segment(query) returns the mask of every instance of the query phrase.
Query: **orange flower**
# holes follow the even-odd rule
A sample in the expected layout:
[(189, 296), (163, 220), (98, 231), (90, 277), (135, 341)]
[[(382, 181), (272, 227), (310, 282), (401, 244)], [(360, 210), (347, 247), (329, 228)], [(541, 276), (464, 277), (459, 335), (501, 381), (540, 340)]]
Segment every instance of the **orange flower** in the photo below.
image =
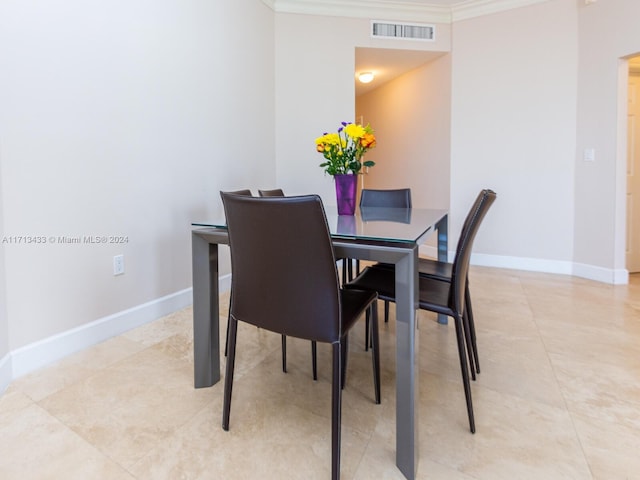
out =
[(369, 149), (370, 148), (374, 148), (376, 145), (376, 139), (374, 135), (370, 133), (364, 133), (360, 141), (362, 147)]

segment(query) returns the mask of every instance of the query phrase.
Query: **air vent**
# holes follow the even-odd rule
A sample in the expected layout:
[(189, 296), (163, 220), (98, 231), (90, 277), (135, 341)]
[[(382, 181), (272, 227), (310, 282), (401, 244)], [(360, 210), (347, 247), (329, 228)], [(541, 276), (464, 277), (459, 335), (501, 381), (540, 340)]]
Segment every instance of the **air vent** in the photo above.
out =
[(414, 40), (434, 41), (435, 37), (435, 25), (423, 24), (395, 23), (380, 21), (372, 21), (371, 37), (376, 38), (390, 38)]

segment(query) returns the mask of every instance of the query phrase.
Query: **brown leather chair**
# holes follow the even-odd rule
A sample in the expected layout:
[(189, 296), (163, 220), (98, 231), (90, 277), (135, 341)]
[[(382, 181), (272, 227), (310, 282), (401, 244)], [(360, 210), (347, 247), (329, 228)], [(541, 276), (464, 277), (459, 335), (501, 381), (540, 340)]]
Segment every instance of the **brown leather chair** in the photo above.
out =
[[(362, 189), (359, 206), (365, 209), (369, 207), (377, 207), (407, 209), (412, 207), (411, 192), (411, 188), (404, 188), (400, 189)], [(384, 320), (387, 324), (389, 317), (389, 301), (384, 300)], [(369, 321), (366, 322), (365, 351), (370, 344), (369, 327)], [(356, 275), (360, 275), (360, 262), (356, 259)], [(389, 268), (394, 269), (394, 264), (382, 264), (378, 263), (377, 265)], [(366, 212), (360, 211), (364, 218)], [(352, 275), (348, 275), (349, 280), (352, 280)]]
[(360, 200), (360, 207), (373, 207), (396, 208), (412, 208), (411, 193), (411, 188), (404, 188), (402, 189), (389, 189), (385, 190), (375, 189), (362, 189)]
[[(455, 259), (451, 267), (451, 273), (450, 282), (431, 277), (419, 275), (419, 308), (448, 316), (454, 319), (459, 357), (465, 395), (470, 428), (471, 432), (475, 434), (475, 425), (467, 360), (465, 352), (465, 342), (469, 346), (468, 335), (471, 329), (466, 323), (465, 309), (467, 294), (468, 272), (473, 241), (483, 218), (496, 198), (495, 192), (483, 189), (480, 193), (463, 226), (457, 247)], [(385, 266), (366, 267), (359, 276), (347, 285), (347, 288), (368, 289), (378, 292), (379, 297), (384, 300), (395, 301), (395, 273), (392, 269)], [(470, 356), (469, 360), (473, 369), (473, 363)]]
[[(282, 368), (283, 372), (287, 373), (287, 348), (286, 335), (282, 335), (281, 338), (282, 360)], [(282, 189), (264, 190), (259, 189), (258, 193), (260, 197), (285, 197), (284, 193)], [(312, 356), (313, 372), (314, 380), (318, 379), (317, 378), (317, 362), (316, 360), (317, 356), (314, 349)]]
[[(476, 373), (480, 373), (479, 357), (478, 353), (475, 328), (475, 323), (473, 313), (469, 288), (469, 280), (467, 279), (465, 291), (465, 303), (463, 323), (465, 328), (465, 340), (466, 340), (472, 379), (476, 380)], [(443, 262), (426, 258), (419, 258), (419, 276), (440, 280), (451, 283), (453, 274), (453, 264), (449, 262)], [(462, 228), (471, 228), (478, 229), (483, 218), (474, 214), (485, 197), (491, 190), (485, 189), (480, 192), (468, 213)]]
[[(223, 194), (232, 194), (248, 196), (252, 196), (252, 193), (250, 189), (242, 189), (240, 190), (224, 192), (221, 192), (221, 196)], [(224, 356), (227, 357), (228, 353), (229, 331), (229, 318), (227, 321), (227, 326), (225, 340), (225, 345)], [(230, 298), (232, 294), (232, 292), (231, 291), (230, 294)]]
[(259, 189), (258, 192), (260, 197), (284, 197), (285, 195), (282, 189), (262, 190)]
[[(469, 279), (467, 278), (465, 289), (465, 308), (464, 313), (465, 333), (467, 337), (467, 346), (472, 355), (470, 359), (470, 364), (472, 371), (472, 378), (475, 379), (475, 373), (480, 373), (479, 357), (478, 354), (474, 319), (469, 288)], [(419, 273), (421, 277), (431, 278), (451, 283), (453, 278), (453, 263), (447, 262), (441, 262), (436, 260), (425, 258), (419, 258)], [(480, 192), (468, 214), (463, 225), (463, 229), (468, 228), (477, 230), (484, 216), (473, 215), (481, 202), (486, 202), (490, 203), (484, 208), (488, 209), (497, 196), (492, 190), (485, 189)], [(488, 201), (488, 196), (494, 196), (493, 200)]]
[[(312, 371), (313, 379), (317, 381), (317, 345), (315, 341), (311, 341), (312, 355)], [(260, 197), (284, 197), (285, 195), (283, 190), (279, 189), (263, 190), (259, 189), (258, 192)], [(282, 334), (282, 364), (283, 372), (286, 372), (286, 336)]]
[(330, 234), (321, 199), (316, 195), (296, 197), (269, 197), (259, 198), (223, 193), (222, 197), (227, 220), (233, 273), (230, 312), (229, 354), (227, 360), (224, 390), (223, 429), (228, 431), (236, 349), (237, 325), (240, 320), (284, 335), (332, 344), (332, 479), (337, 480), (340, 476), (341, 396), (346, 368), (346, 352), (349, 332), (366, 310), (371, 310), (373, 341), (372, 357), (373, 361), (375, 402), (380, 404), (380, 382), (378, 346), (377, 293), (366, 290), (340, 288)]
[[(286, 373), (286, 368), (287, 362), (286, 357), (287, 353), (286, 346), (286, 336), (282, 335), (281, 339), (282, 351), (282, 370)], [(225, 192), (226, 193), (247, 196), (252, 196), (251, 190), (247, 189), (243, 189), (235, 191)], [(229, 330), (229, 319), (227, 322), (226, 336), (225, 345), (225, 350), (224, 352), (225, 358), (228, 354)], [(315, 363), (315, 354), (314, 356), (314, 379), (318, 379), (317, 378)], [(260, 196), (262, 196), (263, 191), (259, 190)], [(278, 190), (281, 192), (283, 190)], [(232, 295), (232, 291), (230, 295)]]
[[(359, 207), (407, 208), (411, 208), (412, 204), (411, 199), (411, 191), (408, 187), (401, 189), (362, 189), (361, 191)], [(350, 280), (354, 278), (352, 264), (351, 260), (344, 259), (344, 262), (347, 266), (346, 273), (343, 267), (343, 278)], [(355, 273), (357, 276), (360, 272), (360, 263), (357, 259), (355, 262)], [(385, 302), (385, 322), (388, 322), (388, 302)], [(367, 215), (361, 211), (363, 218)]]

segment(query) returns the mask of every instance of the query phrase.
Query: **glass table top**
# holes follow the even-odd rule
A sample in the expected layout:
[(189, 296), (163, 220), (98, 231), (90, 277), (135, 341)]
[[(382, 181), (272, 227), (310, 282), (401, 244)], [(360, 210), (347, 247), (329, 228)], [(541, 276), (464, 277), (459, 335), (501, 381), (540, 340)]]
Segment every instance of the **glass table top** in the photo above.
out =
[[(324, 206), (331, 237), (335, 239), (420, 243), (431, 233), (435, 226), (448, 212), (440, 209), (398, 208), (389, 208), (369, 207), (357, 208), (353, 216), (338, 215), (336, 206)], [(205, 227), (226, 229), (226, 220), (223, 218), (210, 221), (192, 223), (192, 227)]]

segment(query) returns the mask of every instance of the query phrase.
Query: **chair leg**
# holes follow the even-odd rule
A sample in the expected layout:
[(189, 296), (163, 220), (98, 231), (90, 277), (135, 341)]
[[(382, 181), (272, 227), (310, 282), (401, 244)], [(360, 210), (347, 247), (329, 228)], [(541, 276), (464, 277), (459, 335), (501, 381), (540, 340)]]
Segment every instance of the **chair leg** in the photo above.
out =
[[(342, 359), (343, 349), (341, 343), (336, 343), (332, 345), (333, 362), (332, 373), (332, 480), (340, 480), (340, 454), (341, 432), (341, 407), (342, 381), (341, 375), (343, 370), (342, 365)], [(343, 343), (347, 340), (343, 338)]]
[(471, 393), (471, 389), (467, 364), (467, 360), (465, 352), (465, 342), (461, 316), (457, 315), (454, 319), (460, 363), (462, 377), (466, 401), (469, 421), (470, 431), (475, 434), (475, 424)]
[[(229, 324), (231, 320), (230, 316), (230, 312), (229, 310), (228, 315), (228, 316), (226, 332), (225, 347), (224, 355), (226, 358), (228, 354), (229, 336)], [(232, 292), (230, 292), (229, 307), (230, 310), (232, 298)]]
[(228, 317), (226, 332), (225, 348), (224, 352), (224, 356), (227, 357), (228, 356), (229, 336), (229, 330), (230, 318)]
[(317, 346), (316, 341), (312, 341), (311, 343), (312, 353), (312, 364), (313, 380), (316, 381), (317, 379)]
[(227, 358), (225, 379), (224, 390), (222, 426), (225, 431), (229, 431), (229, 423), (231, 399), (232, 393), (236, 346), (237, 332), (237, 320), (230, 317), (229, 320), (229, 353)]
[(341, 346), (342, 355), (341, 366), (342, 370), (341, 375), (341, 379), (342, 385), (343, 390), (346, 384), (346, 374), (348, 354), (348, 334), (346, 334), (343, 339)]
[(473, 313), (471, 303), (471, 299), (468, 286), (468, 279), (465, 291), (465, 305), (466, 319), (467, 323), (466, 326), (470, 332), (470, 336), (472, 348), (476, 371), (479, 375), (480, 371), (479, 360), (476, 337), (475, 327)]
[(473, 348), (472, 344), (471, 337), (467, 316), (466, 310), (462, 317), (463, 326), (462, 330), (464, 335), (466, 345), (467, 355), (468, 359), (471, 378), (474, 382), (476, 379), (476, 371), (474, 358), (473, 353)]
[(282, 369), (284, 373), (287, 373), (287, 367), (286, 346), (286, 337), (283, 333), (281, 336), (282, 350)]
[(369, 347), (370, 329), (370, 310), (368, 309), (366, 310), (365, 319), (365, 351), (368, 351)]
[(467, 346), (467, 357), (469, 360), (469, 370), (471, 373), (471, 380), (476, 381), (476, 365), (475, 360), (473, 357), (473, 346), (471, 343), (471, 332), (469, 332), (469, 322), (467, 318), (467, 311), (462, 316), (462, 331), (464, 334), (464, 340)]
[(371, 317), (372, 357), (374, 380), (375, 403), (380, 405), (381, 401), (380, 367), (379, 350), (379, 336), (378, 313), (377, 301), (374, 301), (370, 307), (371, 311)]

